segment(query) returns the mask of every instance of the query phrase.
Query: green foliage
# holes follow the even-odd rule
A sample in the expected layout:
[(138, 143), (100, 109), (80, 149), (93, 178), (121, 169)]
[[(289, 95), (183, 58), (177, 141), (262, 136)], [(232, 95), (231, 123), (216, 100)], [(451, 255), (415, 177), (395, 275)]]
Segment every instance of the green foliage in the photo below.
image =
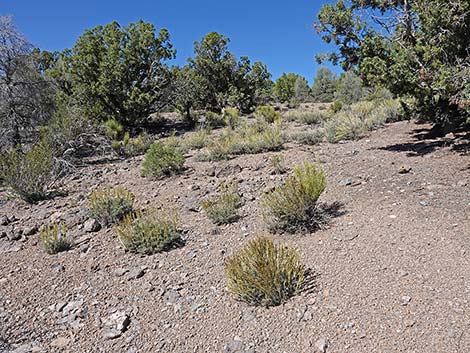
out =
[(275, 108), (271, 106), (261, 106), (256, 109), (255, 114), (255, 115), (258, 119), (262, 119), (268, 123), (272, 124), (273, 123), (277, 123), (281, 122), (282, 118), (282, 116), (280, 112), (275, 110)]
[(123, 139), (124, 135), (124, 129), (122, 125), (117, 120), (113, 119), (110, 119), (104, 122), (105, 130), (105, 135), (111, 139), (120, 141), (119, 140)]
[(115, 223), (119, 221), (133, 210), (134, 195), (122, 187), (118, 187), (112, 188), (108, 187), (106, 188), (100, 188), (92, 191), (89, 201), (89, 213), (91, 217), (99, 221), (104, 226)]
[(121, 141), (114, 140), (111, 144), (113, 149), (119, 154), (125, 156), (129, 156), (131, 157), (141, 155), (147, 152), (154, 140), (148, 133), (144, 132), (140, 133), (137, 137), (131, 138), (128, 132), (126, 132), (123, 137)]
[(67, 226), (63, 223), (54, 223), (56, 224), (49, 225), (42, 228), (40, 232), (40, 241), (45, 251), (49, 254), (55, 254), (60, 252), (69, 250), (72, 246), (72, 242), (67, 236)]
[(179, 151), (176, 147), (161, 143), (162, 142), (155, 142), (150, 147), (145, 156), (142, 166), (141, 174), (146, 177), (159, 178), (180, 173), (183, 169), (185, 159), (181, 151)]
[(3, 179), (5, 184), (10, 187), (24, 200), (30, 203), (34, 203), (47, 197), (47, 188), (52, 184), (54, 177), (52, 170), (54, 165), (53, 154), (48, 145), (38, 144), (31, 147), (28, 151), (24, 153), (18, 149), (14, 149), (4, 154), (0, 159), (0, 179)]
[(195, 43), (194, 58), (190, 59), (189, 64), (196, 74), (199, 87), (199, 102), (202, 108), (219, 112), (226, 106), (233, 106), (238, 108), (244, 112), (249, 112), (256, 105), (261, 103), (267, 99), (271, 85), (270, 75), (264, 64), (257, 62), (252, 65), (247, 57), (243, 57), (239, 60), (231, 53), (228, 50), (229, 39), (218, 33), (212, 32), (203, 37), (201, 41)]
[(102, 120), (113, 119), (126, 126), (134, 126), (138, 125), (159, 107), (165, 105), (169, 97), (168, 92), (170, 77), (166, 61), (173, 58), (175, 53), (169, 41), (169, 32), (163, 28), (156, 37), (154, 24), (139, 21), (124, 27), (120, 26), (116, 21), (104, 26), (98, 26), (93, 29), (85, 31), (77, 41), (72, 49), (64, 51), (61, 56), (61, 60), (65, 61), (65, 65), (54, 70), (65, 71), (62, 75), (67, 77), (70, 83), (70, 92), (75, 104), (82, 106), (87, 118)]
[(278, 187), (273, 191), (264, 195), (262, 204), (263, 208), (263, 216), (271, 231), (283, 231), (291, 233), (298, 231), (309, 231), (318, 228), (323, 220), (321, 215), (317, 208), (317, 201), (324, 190), (326, 186), (326, 180), (322, 169), (311, 163), (305, 163), (302, 165), (298, 165), (294, 167), (293, 173), (282, 186)]
[(222, 190), (220, 194), (215, 197), (206, 199), (201, 202), (201, 206), (208, 216), (214, 223), (219, 225), (231, 223), (238, 219), (239, 216), (237, 211), (242, 205), (242, 200), (238, 193), (237, 185), (232, 183), (233, 184), (224, 184), (221, 186)]
[(136, 253), (150, 255), (171, 249), (174, 246), (181, 242), (181, 233), (177, 216), (173, 214), (168, 214), (152, 210), (150, 211), (133, 213), (126, 216), (119, 225), (114, 228), (121, 243), (126, 250)]
[(227, 107), (222, 110), (222, 118), (225, 123), (225, 125), (231, 127), (229, 128), (234, 129), (238, 126), (240, 119), (240, 114), (238, 109), (237, 108), (233, 108)]
[(209, 111), (205, 113), (205, 125), (210, 128), (215, 128), (219, 127), (224, 126), (226, 122), (224, 120), (222, 115), (214, 112)]
[(335, 97), (335, 101), (338, 101), (345, 105), (349, 105), (357, 102), (364, 98), (366, 94), (366, 91), (363, 86), (363, 83), (360, 77), (353, 73), (354, 72), (349, 71), (341, 75), (338, 81), (336, 91)]
[(470, 4), (467, 0), (444, 1), (440, 0), (392, 1), (349, 1), (340, 0), (333, 4), (325, 4), (318, 15), (317, 30), (322, 33), (324, 41), (337, 45), (338, 51), (319, 59), (329, 59), (342, 65), (345, 70), (353, 69), (359, 72), (369, 86), (382, 86), (388, 88), (394, 95), (415, 97), (414, 111), (422, 118), (426, 118), (447, 130), (455, 128), (464, 122), (470, 112), (468, 68), (470, 64), (468, 51), (470, 34), (469, 18)]
[(292, 110), (287, 112), (284, 114), (284, 118), (288, 121), (296, 121), (303, 124), (312, 125), (320, 123), (324, 118), (324, 114), (319, 111), (315, 111), (296, 109), (297, 110)]
[(286, 166), (285, 165), (285, 161), (283, 156), (278, 154), (272, 156), (269, 161), (273, 171), (276, 174), (284, 174), (287, 170)]
[(300, 144), (313, 145), (317, 144), (323, 141), (324, 135), (324, 134), (323, 130), (319, 129), (314, 129), (316, 130), (307, 130), (298, 132), (292, 135), (291, 136), (292, 139)]
[(292, 73), (283, 73), (276, 81), (274, 87), (274, 93), (278, 101), (283, 102), (289, 102), (294, 99), (295, 95), (295, 83), (299, 75)]
[(308, 82), (304, 77), (300, 76), (298, 76), (294, 84), (294, 100), (298, 102), (306, 102), (309, 100), (310, 96), (310, 88)]
[(314, 81), (311, 92), (312, 97), (315, 102), (326, 103), (332, 102), (334, 98), (336, 89), (336, 78), (332, 71), (326, 67), (320, 67), (317, 72)]
[(286, 246), (274, 243), (271, 239), (264, 237), (259, 237), (249, 242), (244, 248), (225, 260), (225, 272), (227, 280), (227, 286), (230, 292), (234, 294), (238, 299), (253, 305), (258, 305), (267, 307), (280, 305), (293, 296), (299, 294), (303, 286), (305, 279), (305, 268), (300, 262), (299, 254), (293, 249)]

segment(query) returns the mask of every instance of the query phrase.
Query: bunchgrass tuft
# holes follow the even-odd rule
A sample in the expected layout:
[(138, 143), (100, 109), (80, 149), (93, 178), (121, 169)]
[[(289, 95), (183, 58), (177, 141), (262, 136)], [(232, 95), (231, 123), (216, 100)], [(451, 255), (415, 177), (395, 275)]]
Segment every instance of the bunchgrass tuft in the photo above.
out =
[(302, 124), (311, 125), (318, 124), (325, 119), (325, 114), (319, 111), (315, 111), (303, 110), (297, 109), (299, 110), (293, 110), (289, 111), (284, 114), (284, 118), (288, 121), (295, 121)]
[(72, 246), (72, 242), (67, 236), (67, 226), (63, 223), (56, 223), (51, 225), (45, 226), (40, 232), (40, 241), (45, 251), (49, 254), (55, 254), (60, 252), (69, 250)]
[(324, 138), (324, 134), (323, 130), (319, 129), (314, 129), (316, 130), (310, 130), (302, 131), (295, 133), (291, 135), (291, 139), (300, 144), (309, 145), (314, 145), (319, 143), (322, 142), (323, 138)]
[(283, 185), (264, 195), (262, 200), (263, 214), (265, 220), (270, 230), (276, 232), (278, 231), (283, 232), (294, 233), (298, 231), (311, 231), (320, 227), (324, 221), (322, 214), (317, 205), (317, 201), (324, 190), (326, 186), (326, 179), (322, 169), (312, 163), (303, 163), (305, 164), (295, 166), (292, 175), (287, 179)]
[(215, 224), (219, 225), (231, 223), (238, 219), (238, 210), (242, 205), (242, 200), (238, 193), (237, 186), (236, 184), (223, 184), (221, 193), (214, 197), (202, 201), (201, 206), (208, 216)]
[(100, 222), (104, 226), (120, 221), (122, 218), (133, 210), (134, 195), (122, 187), (112, 188), (108, 187), (106, 188), (100, 188), (91, 192), (89, 203), (90, 203), (89, 210), (90, 216)]
[(227, 286), (230, 292), (236, 296), (239, 300), (246, 302), (251, 305), (264, 306), (276, 306), (285, 302), (290, 298), (300, 293), (305, 280), (305, 268), (300, 262), (299, 255), (295, 250), (283, 245), (277, 244), (267, 237), (260, 237), (251, 241), (243, 248), (225, 261), (225, 272), (227, 280)]
[(153, 210), (140, 212), (127, 215), (120, 224), (115, 227), (118, 238), (125, 249), (131, 252), (149, 255), (169, 250), (181, 242), (181, 232), (179, 228), (179, 224), (178, 217), (174, 214), (169, 214)]
[(280, 112), (275, 110), (275, 108), (271, 106), (261, 106), (256, 109), (255, 114), (256, 118), (263, 120), (270, 124), (274, 123), (278, 123), (282, 121), (282, 116)]

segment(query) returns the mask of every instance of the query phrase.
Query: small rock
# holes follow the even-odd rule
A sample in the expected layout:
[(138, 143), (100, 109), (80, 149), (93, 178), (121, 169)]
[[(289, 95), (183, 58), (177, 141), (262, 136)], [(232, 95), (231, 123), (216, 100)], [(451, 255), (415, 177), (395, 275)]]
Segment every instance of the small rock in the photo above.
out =
[(468, 185), (468, 182), (465, 180), (459, 180), (456, 185), (459, 187), (464, 187)]
[(244, 349), (244, 345), (245, 346), (243, 342), (239, 340), (233, 340), (225, 345), (223, 349), (223, 352), (226, 353), (242, 353)]
[(342, 180), (337, 183), (341, 186), (348, 186), (352, 185), (353, 182), (351, 178), (347, 178)]
[(2, 215), (1, 217), (0, 215), (0, 224), (1, 226), (5, 226), (9, 224), (9, 220), (7, 216), (6, 215)]
[(139, 268), (137, 268), (130, 270), (127, 274), (127, 278), (129, 281), (132, 280), (138, 279), (144, 276), (145, 272), (144, 270)]
[(85, 222), (84, 227), (85, 232), (90, 233), (99, 231), (101, 229), (101, 225), (100, 224), (97, 220), (93, 219), (90, 219)]
[(122, 276), (128, 272), (129, 272), (129, 269), (123, 268), (118, 268), (113, 271), (113, 275), (117, 277), (121, 277)]
[(15, 241), (21, 239), (22, 233), (22, 231), (18, 229), (12, 229), (11, 231), (7, 233), (7, 238), (12, 241)]
[(327, 349), (329, 345), (329, 341), (327, 339), (323, 338), (320, 339), (315, 342), (315, 347), (318, 352), (322, 353), (326, 353)]
[(65, 337), (59, 337), (57, 338), (51, 342), (51, 346), (59, 348), (65, 348), (69, 343), (70, 341), (71, 340)]
[(119, 337), (122, 333), (126, 331), (130, 323), (130, 318), (126, 313), (118, 311), (111, 315), (102, 322), (104, 327), (103, 332), (103, 336), (108, 339), (113, 339)]
[(401, 299), (401, 305), (404, 306), (408, 305), (411, 301), (412, 298), (409, 296), (403, 296)]
[(401, 174), (406, 174), (410, 172), (412, 168), (411, 167), (407, 167), (402, 165), (403, 166), (400, 166), (398, 173)]
[(23, 233), (23, 235), (28, 236), (30, 236), (36, 234), (38, 231), (38, 226), (36, 225), (35, 225), (28, 227), (24, 228)]
[(0, 238), (4, 238), (7, 237), (7, 232), (5, 231), (0, 231)]
[(419, 204), (424, 207), (427, 206), (428, 206), (428, 202), (424, 201), (420, 201)]

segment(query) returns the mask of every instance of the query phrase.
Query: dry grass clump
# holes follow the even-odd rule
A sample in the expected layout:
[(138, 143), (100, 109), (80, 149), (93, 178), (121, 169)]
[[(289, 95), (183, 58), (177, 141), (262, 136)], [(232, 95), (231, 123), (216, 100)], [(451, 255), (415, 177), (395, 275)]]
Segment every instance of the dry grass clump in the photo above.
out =
[(45, 251), (49, 254), (55, 254), (60, 252), (69, 250), (72, 246), (72, 242), (67, 236), (67, 226), (63, 223), (55, 223), (44, 227), (40, 232), (40, 241)]
[(210, 129), (206, 129), (200, 128), (188, 136), (183, 139), (182, 144), (189, 150), (197, 149), (201, 149), (205, 147), (209, 144), (211, 133)]
[(106, 188), (100, 188), (91, 192), (89, 203), (90, 203), (89, 210), (90, 216), (100, 222), (104, 226), (120, 221), (122, 218), (133, 210), (134, 195), (124, 188), (122, 187), (118, 187), (112, 188), (108, 187)]
[(178, 217), (173, 214), (168, 214), (151, 210), (153, 211), (139, 212), (127, 215), (120, 224), (115, 227), (118, 238), (125, 249), (132, 252), (149, 255), (168, 250), (178, 244), (181, 240), (181, 232), (179, 229), (179, 224)]
[(301, 131), (291, 135), (291, 139), (295, 141), (300, 144), (310, 145), (314, 145), (319, 143), (323, 141), (324, 135), (324, 131), (320, 129), (316, 129), (314, 130)]
[(264, 122), (256, 121), (258, 122), (240, 124), (235, 130), (231, 129), (227, 129), (216, 139), (209, 145), (206, 152), (197, 158), (202, 161), (214, 161), (225, 160), (237, 155), (262, 153), (263, 152), (280, 150), (283, 146), (284, 140), (282, 129), (280, 124), (275, 124), (271, 125)]
[(235, 108), (227, 107), (222, 110), (222, 118), (224, 122), (224, 124), (232, 129), (234, 129), (239, 125), (240, 121), (240, 114), (239, 110)]
[[(185, 159), (182, 152), (176, 147), (168, 143), (155, 142), (157, 143), (152, 144), (149, 150), (148, 150), (142, 163), (141, 175), (145, 177), (159, 178), (180, 173), (183, 169)], [(181, 143), (175, 138), (178, 142), (176, 143)]]
[(273, 191), (264, 195), (262, 202), (263, 210), (263, 215), (269, 229), (273, 231), (284, 231), (289, 233), (293, 233), (297, 231), (310, 231), (319, 227), (324, 221), (321, 211), (317, 207), (317, 201), (327, 185), (323, 170), (312, 163), (306, 163), (295, 166), (292, 174), (283, 185), (277, 188)]
[(251, 241), (243, 248), (225, 261), (225, 272), (227, 280), (227, 286), (230, 292), (234, 294), (238, 299), (253, 305), (259, 305), (268, 307), (279, 305), (285, 302), (290, 298), (298, 294), (301, 290), (305, 280), (305, 271), (304, 267), (300, 262), (299, 255), (294, 249), (275, 243), (270, 239), (265, 237), (260, 237)]
[(317, 124), (324, 120), (325, 116), (325, 114), (319, 111), (315, 111), (296, 109), (298, 110), (293, 110), (289, 111), (284, 114), (284, 118), (288, 121), (295, 121), (303, 124), (312, 125)]
[(47, 197), (47, 188), (53, 183), (54, 177), (52, 170), (54, 165), (53, 152), (48, 146), (41, 144), (34, 146), (28, 151), (24, 153), (20, 150), (14, 149), (6, 153), (2, 157), (0, 154), (0, 180), (3, 179), (4, 183), (11, 188), (24, 200), (29, 203), (34, 203)]
[(334, 143), (343, 140), (355, 140), (361, 138), (370, 131), (378, 128), (388, 122), (398, 121), (402, 115), (402, 108), (398, 100), (388, 99), (389, 100), (369, 101), (361, 101), (347, 107), (343, 107), (339, 112), (330, 119), (325, 122), (324, 127), (327, 140)]
[(278, 175), (283, 174), (287, 171), (287, 168), (285, 164), (285, 160), (283, 156), (281, 155), (273, 155), (270, 159), (269, 161), (273, 172)]
[(215, 224), (219, 225), (231, 223), (238, 219), (238, 210), (242, 205), (242, 200), (239, 194), (238, 195), (237, 185), (232, 183), (233, 184), (222, 184), (222, 192), (216, 196), (202, 201), (201, 206), (208, 216)]

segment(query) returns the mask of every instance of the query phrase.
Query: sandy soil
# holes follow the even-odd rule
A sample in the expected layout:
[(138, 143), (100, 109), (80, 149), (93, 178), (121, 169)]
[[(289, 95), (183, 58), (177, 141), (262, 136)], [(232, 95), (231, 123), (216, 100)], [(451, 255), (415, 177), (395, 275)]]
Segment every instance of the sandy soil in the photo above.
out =
[[(427, 125), (399, 121), (359, 141), (336, 144), (323, 143), (312, 147), (287, 144), (282, 153), (289, 167), (304, 160), (323, 161), (329, 183), (321, 201), (328, 203), (341, 202), (341, 212), (326, 229), (305, 235), (274, 235), (276, 240), (298, 247), (303, 262), (316, 273), (315, 289), (294, 298), (284, 305), (273, 308), (254, 308), (237, 301), (226, 291), (223, 270), (224, 258), (255, 236), (268, 233), (259, 214), (259, 199), (263, 191), (281, 182), (286, 175), (271, 175), (268, 159), (273, 153), (241, 156), (226, 163), (202, 163), (189, 156), (186, 172), (181, 176), (160, 181), (150, 181), (139, 176), (140, 157), (124, 161), (97, 161), (77, 170), (63, 185), (70, 194), (31, 206), (10, 198), (5, 190), (0, 191), (0, 214), (18, 220), (0, 228), (0, 233), (19, 229), (32, 234), (10, 242), (6, 237), (0, 239), (0, 352), (274, 352), (358, 352), (470, 353), (470, 157), (467, 139), (455, 144), (445, 139), (426, 139)], [(137, 208), (161, 207), (179, 209), (186, 242), (184, 247), (152, 256), (140, 256), (124, 252), (111, 228), (88, 234), (83, 229), (89, 192), (93, 187), (122, 184), (136, 195)], [(228, 179), (238, 180), (245, 202), (238, 223), (216, 228), (197, 207), (200, 200), (215, 191), (219, 183)], [(41, 248), (34, 227), (58, 219), (66, 220), (77, 243), (72, 251), (47, 256)], [(128, 327), (122, 334), (109, 329), (116, 322)], [(399, 174), (401, 165), (411, 169), (409, 173)]]

